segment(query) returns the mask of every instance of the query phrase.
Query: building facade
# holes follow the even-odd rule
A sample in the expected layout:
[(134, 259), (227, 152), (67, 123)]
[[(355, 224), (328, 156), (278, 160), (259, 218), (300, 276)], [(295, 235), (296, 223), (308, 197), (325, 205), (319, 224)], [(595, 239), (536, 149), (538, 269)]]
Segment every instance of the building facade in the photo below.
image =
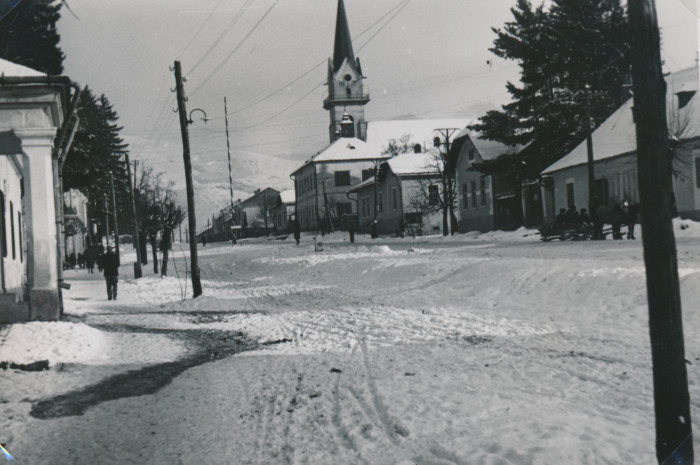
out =
[[(699, 75), (697, 66), (667, 75), (667, 117), (670, 135), (674, 140), (674, 159), (672, 164), (674, 192), (678, 216), (700, 221), (700, 97), (698, 93)], [(595, 192), (599, 204), (612, 206), (625, 200), (633, 204), (639, 200), (636, 148), (636, 130), (632, 114), (633, 98), (625, 103), (594, 131), (592, 137), (594, 158)], [(588, 208), (589, 194), (587, 168), (587, 150), (585, 140), (571, 152), (543, 171), (542, 175), (547, 181), (542, 188), (542, 195), (546, 221), (553, 221), (560, 208)]]
[(0, 273), (0, 323), (22, 321), (59, 319), (61, 305), (59, 283), (60, 276), (59, 243), (61, 218), (57, 216), (57, 201), (60, 206), (61, 197), (56, 192), (58, 172), (53, 142), (64, 121), (64, 111), (70, 90), (74, 85), (65, 77), (51, 77), (26, 67), (0, 59), (0, 150)]

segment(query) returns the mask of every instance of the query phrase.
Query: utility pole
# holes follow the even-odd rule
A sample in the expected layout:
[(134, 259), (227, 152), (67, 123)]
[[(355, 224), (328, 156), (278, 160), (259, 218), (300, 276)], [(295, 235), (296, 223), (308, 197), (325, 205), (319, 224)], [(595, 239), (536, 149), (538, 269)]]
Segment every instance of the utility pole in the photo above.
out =
[[(183, 154), (186, 182), (188, 215), (190, 231), (196, 232), (196, 223), (194, 193), (190, 155), (190, 150), (188, 128), (189, 120), (187, 115), (185, 102), (186, 102), (181, 71), (181, 65), (179, 60), (175, 60), (174, 65), (175, 80), (179, 117), (183, 147)], [(190, 256), (191, 275), (193, 290), (193, 297), (196, 298), (202, 294), (202, 289), (198, 264), (196, 236), (194, 232), (189, 239), (191, 258)]]
[(108, 211), (107, 195), (108, 194), (104, 193), (104, 200), (105, 222), (105, 230), (106, 242), (106, 246), (110, 246), (109, 235), (109, 214), (108, 216), (109, 209)]
[(436, 137), (433, 144), (439, 149), (440, 145), (444, 145), (445, 149), (442, 154), (442, 171), (443, 195), (444, 208), (443, 215), (443, 235), (448, 235), (448, 229), (454, 233), (452, 226), (451, 221), (454, 216), (454, 198), (452, 177), (448, 175), (445, 169), (447, 164), (447, 158), (450, 147), (450, 137), (462, 129), (456, 128), (438, 128), (434, 130), (438, 132), (445, 138), (443, 143)]
[[(328, 201), (328, 199), (326, 193), (326, 179), (324, 179), (322, 183), (322, 189), (324, 201), (324, 207), (326, 219), (329, 223), (331, 231), (331, 232), (335, 233), (334, 228), (332, 220), (329, 214)], [(376, 190), (376, 186), (375, 184), (375, 188)]]
[(229, 178), (230, 194), (231, 216), (231, 228), (232, 246), (236, 244), (235, 232), (233, 228), (234, 224), (234, 204), (233, 195), (232, 178), (231, 159), (230, 148), (229, 133), (226, 96), (224, 99), (225, 121), (226, 132), (227, 152), (228, 162)]
[(134, 266), (134, 278), (137, 279), (142, 277), (141, 259), (141, 254), (139, 236), (139, 229), (136, 205), (134, 190), (135, 190), (131, 183), (131, 166), (128, 153), (125, 153), (125, 159), (127, 170), (128, 182), (131, 200), (134, 228), (133, 238), (136, 251), (136, 262)]
[(112, 196), (113, 214), (114, 225), (115, 235), (115, 246), (117, 258), (118, 262), (120, 258), (119, 243), (119, 238), (117, 218), (117, 208), (115, 192), (112, 172), (110, 170), (109, 174), (110, 180), (110, 184)]
[[(599, 204), (596, 200), (595, 183), (594, 156), (593, 150), (592, 135), (593, 129), (591, 119), (590, 96), (590, 84), (585, 84), (585, 96), (587, 128), (586, 140), (587, 150), (587, 166), (588, 188), (589, 193), (588, 206), (591, 217), (595, 220), (596, 210)], [(594, 237), (598, 240), (603, 238)]]
[(647, 293), (653, 376), (656, 435), (656, 455), (658, 464), (693, 465), (694, 457), (687, 373), (686, 367), (676, 244), (672, 224), (672, 160), (666, 113), (666, 86), (661, 67), (660, 40), (654, 0), (629, 0), (628, 5), (632, 35), (632, 68), (634, 105), (633, 109), (636, 128), (637, 160)]

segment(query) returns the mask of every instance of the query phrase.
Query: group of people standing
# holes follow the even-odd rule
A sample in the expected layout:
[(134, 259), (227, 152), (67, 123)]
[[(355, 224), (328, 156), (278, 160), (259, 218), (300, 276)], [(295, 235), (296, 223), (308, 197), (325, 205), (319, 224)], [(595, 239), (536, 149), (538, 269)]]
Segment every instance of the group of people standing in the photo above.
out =
[(73, 269), (76, 265), (81, 269), (87, 269), (89, 274), (94, 273), (94, 268), (97, 264), (98, 272), (103, 272), (107, 288), (107, 294), (108, 300), (116, 300), (117, 296), (118, 270), (120, 263), (119, 256), (115, 253), (110, 245), (105, 248), (101, 243), (96, 246), (88, 246), (83, 253), (79, 253), (76, 260), (75, 253), (71, 253), (66, 259), (64, 265), (65, 269)]

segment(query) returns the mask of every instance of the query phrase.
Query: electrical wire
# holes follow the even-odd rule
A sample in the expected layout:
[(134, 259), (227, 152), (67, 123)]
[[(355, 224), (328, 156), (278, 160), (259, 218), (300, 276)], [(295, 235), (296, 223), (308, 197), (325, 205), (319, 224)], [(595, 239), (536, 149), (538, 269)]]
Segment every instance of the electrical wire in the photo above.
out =
[(241, 40), (220, 64), (201, 82), (199, 86), (194, 89), (191, 93), (192, 96), (196, 94), (205, 84), (209, 82), (228, 61), (233, 55), (245, 42), (255, 31), (274, 8), (278, 4), (280, 0), (276, 0), (256, 23), (251, 29)]
[(246, 0), (246, 2), (241, 6), (227, 26), (217, 37), (214, 42), (193, 66), (187, 74), (188, 75), (194, 72), (198, 67), (212, 52), (221, 42), (223, 39), (232, 29), (240, 19), (245, 11), (249, 8), (253, 1), (254, 0)]

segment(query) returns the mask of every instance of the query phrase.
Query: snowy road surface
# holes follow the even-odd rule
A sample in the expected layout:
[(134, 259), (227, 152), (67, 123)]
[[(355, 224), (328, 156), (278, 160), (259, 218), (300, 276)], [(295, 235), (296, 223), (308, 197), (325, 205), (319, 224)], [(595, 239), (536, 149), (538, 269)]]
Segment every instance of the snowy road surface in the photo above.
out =
[[(49, 359), (51, 369), (42, 372), (4, 371), (0, 380), (0, 440), (20, 463), (33, 464), (643, 464), (655, 463), (653, 406), (644, 273), (640, 241), (540, 243), (536, 237), (519, 235), (367, 241), (351, 245), (338, 234), (326, 237), (323, 253), (315, 253), (309, 236), (297, 247), (285, 241), (260, 241), (233, 248), (215, 244), (199, 250), (204, 296), (182, 301), (184, 279), (168, 278), (121, 279), (118, 302), (107, 302), (101, 277), (80, 271), (67, 272), (73, 288), (65, 294), (67, 319), (57, 323), (34, 323), (0, 328), (0, 360), (21, 363)], [(697, 303), (700, 298), (700, 241), (690, 234), (679, 237), (679, 258), (695, 446), (700, 451), (700, 345)], [(176, 250), (178, 272), (184, 274), (182, 254)]]

